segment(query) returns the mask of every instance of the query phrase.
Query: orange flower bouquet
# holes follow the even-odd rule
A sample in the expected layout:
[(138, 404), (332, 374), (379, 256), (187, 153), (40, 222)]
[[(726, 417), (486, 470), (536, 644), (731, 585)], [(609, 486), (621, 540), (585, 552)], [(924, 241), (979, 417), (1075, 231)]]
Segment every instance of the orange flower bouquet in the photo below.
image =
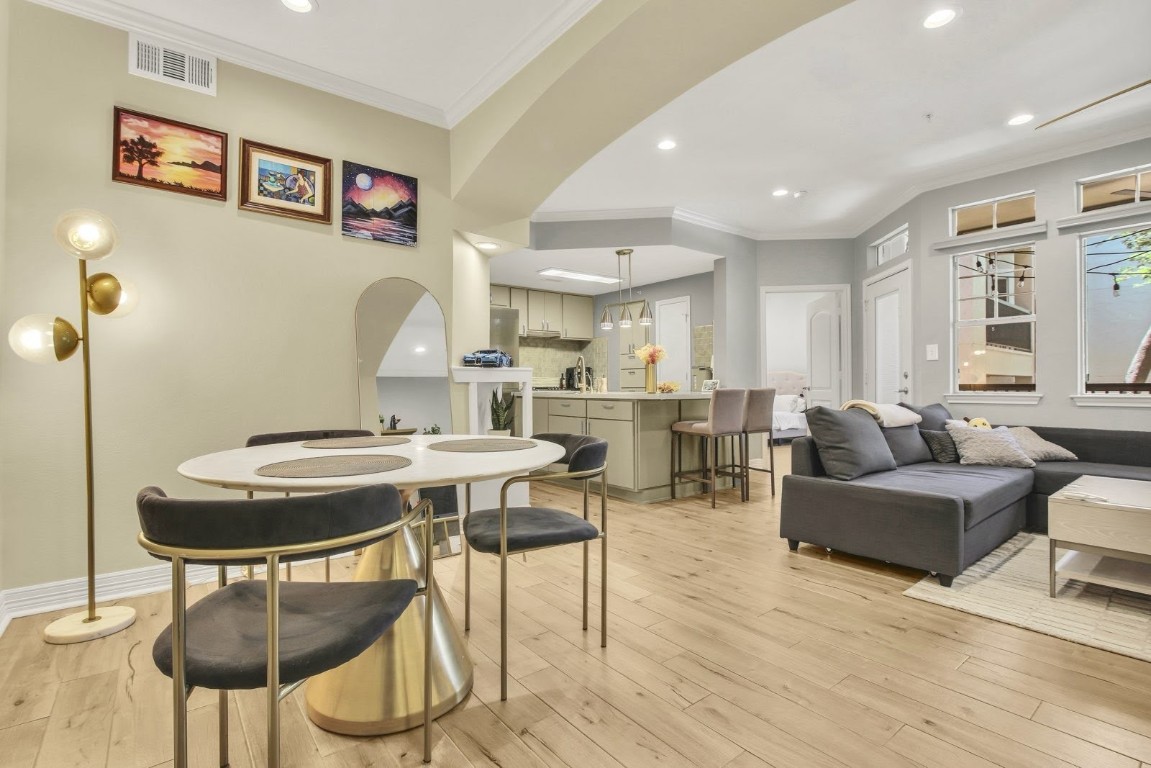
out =
[(635, 353), (638, 359), (643, 361), (647, 365), (653, 365), (665, 359), (666, 357), (666, 350), (660, 345), (648, 343), (643, 346), (636, 349)]

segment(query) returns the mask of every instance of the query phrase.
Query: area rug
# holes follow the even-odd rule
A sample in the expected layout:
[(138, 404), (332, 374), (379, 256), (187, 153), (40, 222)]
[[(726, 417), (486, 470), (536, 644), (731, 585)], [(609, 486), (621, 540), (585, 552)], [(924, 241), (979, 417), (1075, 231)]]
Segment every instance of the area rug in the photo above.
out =
[(927, 577), (905, 591), (904, 595), (1068, 640), (1151, 662), (1151, 597), (1112, 588), (1057, 577), (1057, 599), (1048, 597), (1048, 539), (1044, 535), (1020, 533), (954, 579), (952, 589), (941, 587), (935, 578)]

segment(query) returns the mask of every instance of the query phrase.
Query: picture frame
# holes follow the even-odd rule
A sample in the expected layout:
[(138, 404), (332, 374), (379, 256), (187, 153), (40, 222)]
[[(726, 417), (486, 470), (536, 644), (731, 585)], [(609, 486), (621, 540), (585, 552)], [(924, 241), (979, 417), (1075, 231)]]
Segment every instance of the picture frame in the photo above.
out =
[(716, 379), (710, 379), (708, 380), (704, 380), (702, 384), (701, 391), (708, 392), (713, 391), (720, 388), (720, 381)]
[(332, 221), (331, 180), (331, 159), (261, 143), (241, 138), (241, 171), (239, 209), (327, 224)]
[(112, 181), (223, 201), (227, 199), (228, 135), (223, 132), (116, 106), (114, 112), (111, 160)]
[(344, 236), (413, 247), (418, 243), (418, 178), (345, 160), (342, 164), (341, 205), (341, 231)]

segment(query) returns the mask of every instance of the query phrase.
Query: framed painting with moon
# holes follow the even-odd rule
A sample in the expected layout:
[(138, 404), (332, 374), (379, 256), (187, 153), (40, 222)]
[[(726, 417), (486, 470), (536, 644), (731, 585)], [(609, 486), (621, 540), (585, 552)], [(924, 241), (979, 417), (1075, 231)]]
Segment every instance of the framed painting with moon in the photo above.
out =
[(239, 208), (322, 223), (331, 223), (331, 160), (308, 154), (241, 139), (241, 184)]
[(341, 231), (346, 236), (414, 247), (417, 243), (417, 178), (348, 161), (344, 161), (342, 177), (342, 218)]

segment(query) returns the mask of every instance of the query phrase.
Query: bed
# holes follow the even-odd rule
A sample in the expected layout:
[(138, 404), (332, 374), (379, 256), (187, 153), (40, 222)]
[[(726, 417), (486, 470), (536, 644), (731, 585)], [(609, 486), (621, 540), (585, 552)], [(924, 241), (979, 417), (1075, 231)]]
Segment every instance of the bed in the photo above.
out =
[(776, 393), (773, 416), (772, 440), (778, 442), (808, 435), (806, 418), (803, 412), (806, 407), (804, 395), (807, 383), (806, 374), (793, 371), (770, 371), (766, 374), (764, 386), (775, 389)]

